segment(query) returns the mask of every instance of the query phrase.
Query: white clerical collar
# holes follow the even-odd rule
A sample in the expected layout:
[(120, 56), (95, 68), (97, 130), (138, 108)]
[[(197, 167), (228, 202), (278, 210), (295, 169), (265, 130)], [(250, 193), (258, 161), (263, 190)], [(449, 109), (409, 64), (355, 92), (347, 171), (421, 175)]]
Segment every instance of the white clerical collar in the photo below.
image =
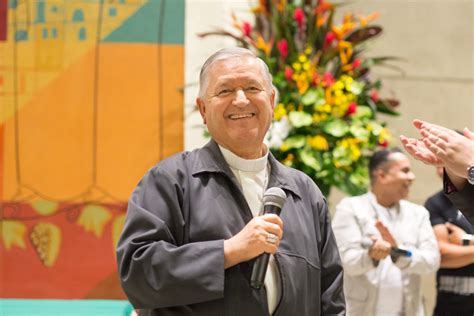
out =
[(221, 151), (225, 160), (231, 168), (239, 170), (245, 172), (258, 172), (263, 170), (266, 168), (268, 159), (268, 150), (266, 147), (266, 153), (262, 157), (255, 159), (245, 159), (236, 155), (229, 150), (219, 145), (219, 148)]

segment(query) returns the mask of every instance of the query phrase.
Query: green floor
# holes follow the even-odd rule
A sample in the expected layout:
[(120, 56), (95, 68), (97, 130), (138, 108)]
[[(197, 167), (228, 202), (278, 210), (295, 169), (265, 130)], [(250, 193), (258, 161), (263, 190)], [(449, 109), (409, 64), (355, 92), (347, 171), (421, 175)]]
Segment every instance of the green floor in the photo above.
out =
[(0, 316), (85, 316), (129, 316), (133, 309), (128, 301), (112, 300), (49, 300), (15, 299), (0, 299)]

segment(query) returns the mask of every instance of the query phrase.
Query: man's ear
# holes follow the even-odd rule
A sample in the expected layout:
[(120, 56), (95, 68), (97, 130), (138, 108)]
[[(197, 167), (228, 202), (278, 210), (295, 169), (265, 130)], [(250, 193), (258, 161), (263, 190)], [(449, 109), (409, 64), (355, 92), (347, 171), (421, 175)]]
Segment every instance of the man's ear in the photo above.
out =
[(374, 174), (375, 178), (377, 182), (379, 182), (383, 183), (385, 178), (386, 178), (386, 172), (381, 168), (380, 168), (376, 170), (375, 169)]
[(272, 88), (272, 90), (270, 98), (272, 110), (274, 110), (275, 106), (276, 98), (276, 92), (275, 88)]
[(272, 120), (274, 117), (275, 102), (276, 96), (276, 92), (275, 88), (272, 88), (271, 95), (270, 94), (271, 109), (272, 109), (271, 114)]
[(206, 124), (206, 118), (205, 113), (206, 109), (204, 101), (199, 97), (197, 98), (196, 99), (196, 103), (200, 113), (203, 120), (203, 123)]

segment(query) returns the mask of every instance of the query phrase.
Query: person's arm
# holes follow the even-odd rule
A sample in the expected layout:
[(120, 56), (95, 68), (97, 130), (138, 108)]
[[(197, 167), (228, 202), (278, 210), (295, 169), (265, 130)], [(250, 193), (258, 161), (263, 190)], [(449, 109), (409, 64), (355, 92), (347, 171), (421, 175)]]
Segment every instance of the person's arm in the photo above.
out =
[(344, 268), (344, 272), (350, 275), (361, 275), (375, 268), (377, 263), (369, 256), (369, 250), (363, 247), (362, 243), (364, 238), (363, 233), (360, 228), (360, 224), (357, 222), (353, 207), (350, 203), (350, 200), (346, 198), (341, 201), (336, 207), (336, 211), (332, 223), (333, 230), (336, 238), (338, 247)]
[(122, 286), (134, 308), (152, 309), (164, 307), (186, 305), (222, 298), (224, 294), (224, 240), (218, 240), (197, 242), (186, 244), (182, 239), (185, 233), (185, 221), (182, 215), (180, 202), (183, 198), (182, 192), (178, 183), (165, 171), (155, 169), (145, 175), (133, 193), (129, 201), (126, 220), (117, 248), (118, 271)]
[[(446, 223), (446, 227), (448, 230), (449, 235), (448, 236), (448, 241), (453, 244), (458, 245), (468, 246), (469, 245), (474, 245), (474, 241), (473, 236), (472, 234), (468, 234), (460, 227), (454, 224), (450, 223)], [(465, 244), (466, 240), (463, 239), (467, 236), (467, 240), (468, 244)]]
[(411, 249), (402, 244), (397, 245), (406, 248), (412, 252), (412, 257), (407, 257), (401, 256), (393, 263), (404, 272), (408, 273), (425, 274), (434, 272), (439, 268), (440, 260), (440, 255), (437, 241), (429, 220), (429, 214), (427, 210), (423, 208), (423, 212), (418, 227), (419, 227), (418, 231), (412, 233), (418, 233), (418, 239), (417, 243), (413, 249)]
[(326, 200), (323, 202), (318, 203), (319, 208), (318, 212), (315, 216), (319, 215), (319, 225), (321, 236), (321, 242), (319, 247), (321, 267), (321, 315), (345, 315), (345, 301), (343, 289), (343, 269), (335, 238), (332, 229)]
[(443, 186), (444, 192), (446, 197), (450, 200), (452, 204), (456, 206), (471, 223), (474, 224), (474, 185), (467, 183), (460, 191), (454, 186), (448, 176), (446, 174), (444, 175)]
[(466, 179), (467, 175), (467, 167), (474, 162), (474, 133), (465, 128), (462, 135), (454, 131), (441, 126), (416, 119), (412, 122), (422, 136), (421, 140), (406, 137), (401, 134), (400, 139), (407, 152), (416, 159), (428, 164), (436, 166), (442, 166), (445, 168), (456, 187), (462, 188), (465, 182), (460, 179)]
[(441, 268), (460, 268), (470, 264), (474, 264), (474, 245), (464, 246), (457, 244), (451, 243), (449, 240), (449, 231), (446, 224), (439, 224), (434, 226), (433, 227), (434, 233), (438, 241), (439, 246), (441, 255)]

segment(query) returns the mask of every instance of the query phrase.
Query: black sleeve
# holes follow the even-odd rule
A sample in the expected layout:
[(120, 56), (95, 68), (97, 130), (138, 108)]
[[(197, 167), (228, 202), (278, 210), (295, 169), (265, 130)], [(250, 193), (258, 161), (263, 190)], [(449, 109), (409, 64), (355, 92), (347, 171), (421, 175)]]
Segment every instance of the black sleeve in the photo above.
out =
[(130, 301), (137, 308), (153, 309), (165, 307), (186, 305), (213, 300), (224, 296), (224, 265), (223, 240), (187, 243), (180, 241), (183, 227), (188, 224), (182, 216), (181, 203), (183, 199), (181, 186), (175, 178), (163, 170), (155, 169), (145, 175), (133, 193), (129, 201), (125, 224), (117, 246), (118, 272), (122, 286)]
[(425, 203), (425, 207), (429, 212), (431, 225), (434, 226), (439, 224), (443, 224), (447, 221), (446, 220), (443, 216), (443, 203), (440, 201), (439, 194), (435, 194), (435, 195), (429, 198)]
[(464, 215), (470, 222), (470, 223), (474, 225), (474, 185), (467, 183), (462, 190), (448, 194), (445, 194), (448, 198)]

